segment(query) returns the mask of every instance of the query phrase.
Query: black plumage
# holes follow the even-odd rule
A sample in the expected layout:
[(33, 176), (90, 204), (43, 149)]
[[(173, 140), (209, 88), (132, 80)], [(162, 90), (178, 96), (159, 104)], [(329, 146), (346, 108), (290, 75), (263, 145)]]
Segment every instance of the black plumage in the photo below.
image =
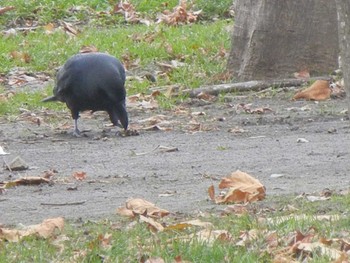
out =
[(120, 121), (122, 127), (127, 131), (128, 125), (128, 116), (125, 104), (126, 93), (125, 86), (125, 69), (119, 60), (112, 56), (102, 53), (89, 53), (85, 54), (79, 54), (71, 57), (67, 61), (59, 70), (56, 77), (56, 84), (53, 90), (54, 95), (43, 100), (43, 102), (52, 101), (58, 101), (65, 102), (71, 113), (74, 120), (74, 135), (79, 136), (80, 132), (77, 126), (77, 121), (80, 111), (88, 110), (97, 111), (104, 111), (108, 112), (111, 122), (116, 126), (120, 126), (118, 120)]

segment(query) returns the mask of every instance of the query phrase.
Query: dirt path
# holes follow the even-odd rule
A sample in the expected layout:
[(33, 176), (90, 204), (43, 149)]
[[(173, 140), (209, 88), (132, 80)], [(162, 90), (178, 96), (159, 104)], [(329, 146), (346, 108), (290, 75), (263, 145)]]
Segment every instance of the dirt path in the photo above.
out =
[[(0, 181), (12, 180), (27, 175), (41, 175), (44, 170), (53, 169), (58, 171), (53, 185), (23, 186), (9, 189), (0, 196), (0, 224), (24, 224), (37, 223), (46, 218), (57, 216), (69, 218), (95, 219), (113, 216), (117, 207), (121, 206), (130, 197), (141, 197), (173, 212), (191, 213), (211, 209), (224, 209), (208, 201), (207, 188), (213, 183), (217, 185), (218, 179), (239, 169), (257, 178), (266, 186), (268, 195), (319, 191), (325, 188), (342, 189), (349, 187), (349, 174), (350, 125), (343, 112), (346, 108), (345, 101), (340, 99), (317, 103), (303, 101), (293, 102), (288, 99), (286, 93), (272, 98), (257, 98), (250, 96), (235, 98), (229, 103), (205, 103), (193, 102), (183, 106), (184, 114), (174, 114), (174, 111), (152, 111), (130, 110), (132, 126), (139, 128), (145, 118), (162, 114), (164, 119), (159, 125), (166, 123), (172, 129), (168, 131), (141, 131), (141, 135), (123, 138), (114, 136), (114, 131), (108, 130), (102, 134), (103, 124), (109, 123), (103, 113), (92, 117), (84, 115), (80, 121), (81, 127), (91, 129), (84, 138), (72, 138), (70, 134), (53, 129), (59, 126), (44, 124), (39, 127), (31, 122), (25, 120), (13, 122), (2, 120), (0, 126), (0, 145), (12, 154), (2, 157), (7, 163), (19, 154), (28, 164), (31, 169), (20, 172), (10, 172), (4, 169), (0, 169)], [(252, 103), (251, 108), (267, 107), (273, 111), (262, 114), (249, 114), (242, 111), (241, 103), (245, 105)], [(73, 180), (72, 174), (77, 171), (85, 171), (88, 179), (80, 182)], [(176, 147), (178, 151), (167, 152), (159, 146)], [(203, 132), (194, 132), (199, 123)], [(298, 138), (305, 138), (308, 142), (298, 142)], [(280, 177), (270, 177), (278, 173)]]

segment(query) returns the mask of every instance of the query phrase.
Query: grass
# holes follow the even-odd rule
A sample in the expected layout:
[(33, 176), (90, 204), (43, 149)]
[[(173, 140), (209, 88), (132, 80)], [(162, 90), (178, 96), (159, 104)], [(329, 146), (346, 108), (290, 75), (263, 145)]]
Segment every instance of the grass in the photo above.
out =
[[(3, 36), (0, 42), (0, 61), (0, 74), (8, 74), (13, 68), (22, 67), (29, 72), (44, 72), (54, 77), (56, 69), (66, 61), (72, 55), (78, 53), (83, 46), (95, 46), (100, 52), (107, 52), (121, 59), (124, 64), (131, 63), (136, 64), (137, 69), (130, 68), (131, 73), (136, 75), (140, 72), (150, 72), (157, 75), (160, 70), (156, 63), (169, 63), (173, 60), (184, 64), (157, 77), (157, 81), (154, 85), (147, 80), (127, 82), (128, 95), (139, 93), (149, 93), (149, 89), (153, 86), (162, 86), (176, 84), (183, 88), (196, 88), (202, 85), (215, 82), (212, 77), (226, 70), (226, 58), (218, 56), (222, 49), (228, 51), (230, 47), (230, 34), (228, 29), (232, 27), (232, 19), (224, 18), (231, 5), (231, 1), (194, 1), (193, 10), (203, 9), (202, 20), (194, 24), (178, 26), (169, 26), (162, 24), (153, 24), (149, 26), (142, 24), (131, 24), (125, 23), (123, 16), (110, 14), (114, 4), (109, 1), (78, 1), (39, 1), (25, 1), (21, 0), (9, 1), (4, 0), (2, 6), (12, 5), (16, 8), (0, 16), (0, 30), (25, 27), (29, 25), (39, 26), (34, 30), (17, 30), (15, 35)], [(140, 1), (130, 1), (142, 17), (155, 21), (158, 13), (166, 9), (171, 10), (179, 1), (167, 1), (167, 6), (161, 1)], [(31, 92), (19, 90), (13, 98), (15, 101), (17, 96), (28, 98), (27, 104), (33, 110), (40, 105), (39, 101), (48, 94), (40, 90)], [(74, 37), (67, 35), (60, 25), (62, 20), (76, 24), (80, 32)], [(10, 99), (5, 106), (0, 106), (0, 115), (13, 114), (18, 105)], [(160, 106), (166, 108), (173, 107), (177, 100), (159, 97)], [(30, 57), (29, 61), (10, 55), (14, 52), (20, 52)], [(43, 27), (49, 23), (53, 23), (56, 29), (48, 34)], [(53, 104), (45, 104), (49, 109)], [(214, 16), (220, 19), (211, 20)], [(24, 91), (25, 96), (21, 95)]]
[[(309, 202), (304, 199), (297, 199), (290, 197), (269, 197), (266, 201), (248, 206), (249, 212), (241, 217), (234, 214), (223, 216), (216, 214), (198, 218), (202, 221), (211, 222), (214, 230), (226, 230), (231, 235), (231, 239), (222, 239), (209, 243), (195, 237), (201, 227), (192, 227), (182, 230), (160, 232), (156, 233), (151, 231), (146, 224), (138, 221), (133, 222), (116, 216), (113, 220), (106, 220), (95, 222), (69, 222), (62, 233), (47, 239), (31, 237), (24, 238), (18, 243), (0, 242), (0, 262), (143, 262), (149, 257), (158, 257), (163, 259), (167, 262), (173, 262), (176, 257), (192, 262), (272, 262), (275, 255), (288, 246), (291, 234), (298, 230), (305, 235), (313, 235), (327, 239), (336, 238), (349, 234), (347, 229), (350, 222), (348, 217), (344, 216), (337, 220), (320, 220), (315, 217), (319, 215), (324, 215), (324, 207), (328, 208), (327, 215), (346, 215), (350, 202), (350, 195), (340, 196), (335, 195), (329, 200), (322, 202)], [(325, 254), (315, 251), (309, 258), (308, 262), (330, 262), (330, 258)], [(266, 238), (269, 233), (276, 233), (278, 242), (274, 247)], [(256, 233), (249, 239), (239, 245), (243, 233)], [(170, 218), (163, 220), (163, 224), (171, 224), (175, 222), (186, 220), (186, 218), (178, 219)], [(295, 253), (294, 257), (300, 260), (308, 255)], [(291, 212), (286, 209), (286, 205), (293, 206), (297, 211)], [(288, 220), (281, 221), (282, 216), (291, 216)], [(297, 217), (305, 214), (303, 218)], [(315, 238), (313, 242), (319, 240)]]

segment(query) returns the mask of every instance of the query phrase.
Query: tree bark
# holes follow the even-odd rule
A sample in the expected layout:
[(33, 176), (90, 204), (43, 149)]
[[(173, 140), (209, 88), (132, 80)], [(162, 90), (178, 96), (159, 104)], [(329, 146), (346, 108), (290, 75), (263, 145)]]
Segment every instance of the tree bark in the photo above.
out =
[(298, 0), (235, 0), (235, 7), (236, 15), (230, 55), (227, 68), (239, 81), (281, 78), (290, 78), (294, 72), (307, 71), (314, 75), (326, 75), (338, 68), (338, 50), (339, 52), (337, 25), (337, 15), (334, 0)]
[(350, 60), (350, 41), (349, 43), (350, 37), (350, 1), (336, 0), (336, 4), (338, 16), (338, 30), (339, 34), (340, 54), (341, 59), (340, 60), (340, 66), (342, 70), (343, 74), (345, 90), (347, 95), (348, 113), (349, 119), (350, 117)]

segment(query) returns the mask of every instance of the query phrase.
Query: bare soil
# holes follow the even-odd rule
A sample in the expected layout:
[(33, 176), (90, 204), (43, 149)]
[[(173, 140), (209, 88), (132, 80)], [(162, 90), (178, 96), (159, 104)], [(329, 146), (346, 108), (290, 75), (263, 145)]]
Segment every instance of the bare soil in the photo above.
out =
[[(217, 185), (219, 179), (239, 169), (257, 178), (265, 185), (267, 196), (318, 192), (326, 188), (337, 190), (349, 188), (349, 178), (350, 125), (345, 113), (346, 103), (344, 99), (333, 99), (323, 102), (291, 101), (289, 92), (282, 91), (275, 93), (246, 94), (239, 96), (228, 95), (228, 101), (207, 102), (196, 99), (182, 104), (175, 110), (155, 110), (129, 109), (131, 127), (139, 129), (141, 135), (126, 137), (115, 136), (115, 130), (106, 126), (109, 122), (106, 113), (83, 114), (79, 121), (81, 129), (89, 129), (82, 138), (72, 137), (72, 122), (68, 112), (61, 114), (53, 124), (44, 113), (36, 113), (42, 120), (40, 127), (30, 118), (20, 118), (13, 121), (2, 119), (0, 123), (0, 145), (11, 154), (2, 156), (4, 165), (19, 155), (28, 163), (30, 169), (23, 171), (10, 171), (0, 168), (0, 182), (12, 180), (25, 176), (40, 176), (45, 170), (54, 169), (58, 171), (51, 184), (11, 187), (0, 195), (0, 224), (27, 224), (38, 223), (46, 218), (60, 216), (70, 219), (92, 220), (115, 216), (116, 208), (123, 205), (128, 198), (140, 197), (172, 212), (191, 213), (224, 209), (208, 200), (207, 188), (212, 184)], [(147, 126), (143, 120), (153, 116), (164, 119), (157, 125), (168, 130), (142, 130)], [(71, 175), (78, 171), (84, 171), (88, 175), (85, 180), (77, 181)], [(251, 104), (252, 113), (247, 113), (242, 107)], [(262, 107), (268, 108), (261, 114), (253, 112)], [(165, 147), (175, 148), (179, 151), (167, 151)]]

